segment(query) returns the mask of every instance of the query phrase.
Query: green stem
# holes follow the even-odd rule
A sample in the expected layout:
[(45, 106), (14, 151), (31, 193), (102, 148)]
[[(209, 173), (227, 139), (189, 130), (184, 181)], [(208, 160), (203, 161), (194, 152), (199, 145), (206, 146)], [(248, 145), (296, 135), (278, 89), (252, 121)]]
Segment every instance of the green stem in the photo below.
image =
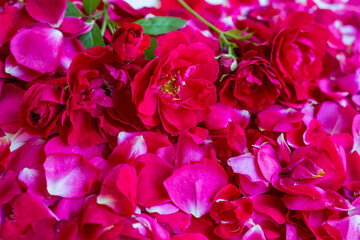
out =
[(109, 17), (108, 7), (108, 3), (105, 2), (104, 4), (104, 8), (103, 13), (104, 13), (103, 22), (101, 28), (101, 35), (104, 36), (106, 29)]
[(220, 42), (222, 42), (227, 46), (228, 50), (231, 48), (232, 48), (232, 44), (226, 37), (233, 38), (235, 37), (222, 31), (204, 18), (191, 8), (187, 3), (182, 0), (178, 0), (179, 4), (180, 4), (187, 10), (197, 18), (204, 23), (211, 29), (220, 35)]
[(222, 35), (225, 33), (218, 28), (212, 24), (196, 12), (185, 2), (182, 0), (178, 0), (179, 3), (187, 10), (197, 18), (201, 21), (205, 23), (211, 29), (218, 33), (218, 34)]
[(113, 34), (114, 34), (115, 31), (113, 26), (112, 26), (110, 22), (107, 22), (107, 25), (112, 35)]

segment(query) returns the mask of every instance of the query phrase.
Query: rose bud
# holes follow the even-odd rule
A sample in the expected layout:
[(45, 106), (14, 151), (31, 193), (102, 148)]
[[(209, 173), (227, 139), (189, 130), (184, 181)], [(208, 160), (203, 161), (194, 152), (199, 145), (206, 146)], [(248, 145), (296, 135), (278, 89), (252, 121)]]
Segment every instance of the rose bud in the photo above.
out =
[(230, 73), (236, 70), (236, 69), (238, 65), (235, 58), (231, 55), (227, 54), (224, 54), (220, 56), (218, 60), (219, 62), (220, 72), (225, 73), (225, 74)]
[(23, 103), (20, 112), (20, 121), (24, 127), (29, 133), (34, 134), (40, 135), (42, 137), (46, 138), (60, 117), (65, 105), (63, 105), (61, 100), (62, 90), (56, 86), (52, 84), (34, 84), (26, 92), (23, 97)]
[(150, 38), (148, 35), (144, 35), (142, 26), (134, 23), (123, 23), (123, 25), (118, 29), (116, 31), (113, 35), (112, 40), (111, 40), (115, 56), (119, 62), (128, 62), (133, 60), (143, 55), (145, 50), (149, 47), (150, 43)]

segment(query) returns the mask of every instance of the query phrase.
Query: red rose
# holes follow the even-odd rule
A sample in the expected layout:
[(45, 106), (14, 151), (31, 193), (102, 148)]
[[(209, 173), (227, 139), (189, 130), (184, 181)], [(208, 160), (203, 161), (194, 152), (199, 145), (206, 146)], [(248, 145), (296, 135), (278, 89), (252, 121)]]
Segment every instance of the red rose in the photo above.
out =
[(69, 144), (75, 145), (90, 146), (98, 144), (110, 139), (115, 140), (118, 133), (121, 131), (141, 130), (142, 126), (141, 122), (136, 115), (136, 111), (134, 106), (131, 101), (131, 96), (128, 83), (129, 75), (127, 69), (130, 65), (122, 65), (115, 62), (112, 52), (105, 48), (101, 47), (94, 47), (75, 56), (68, 70), (68, 81), (70, 96), (67, 105), (67, 118), (63, 125), (63, 132), (67, 137)]
[(131, 61), (144, 54), (144, 51), (149, 47), (150, 43), (150, 37), (147, 35), (143, 35), (143, 30), (142, 26), (134, 23), (124, 23), (114, 34), (111, 40), (115, 56), (119, 61), (123, 62), (123, 61), (127, 62)]
[(322, 59), (326, 51), (328, 36), (328, 30), (321, 26), (313, 23), (313, 16), (302, 12), (296, 12), (285, 19), (282, 25), (282, 29), (278, 32), (272, 41), (272, 46), (271, 63), (284, 75), (284, 80), (287, 84), (287, 89), (285, 89), (285, 97), (291, 99), (304, 100), (309, 96), (316, 85), (316, 80), (321, 72), (322, 70)]
[(51, 130), (53, 129), (57, 121), (60, 119), (61, 115), (65, 108), (65, 105), (62, 100), (62, 91), (59, 87), (54, 84), (34, 84), (26, 91), (23, 97), (23, 101), (22, 106), (20, 112), (20, 121), (28, 133), (39, 135), (42, 137), (46, 138)]
[(145, 125), (149, 128), (157, 126), (162, 122), (164, 129), (171, 134), (177, 134), (181, 131), (195, 126), (204, 119), (209, 110), (209, 106), (215, 104), (216, 100), (216, 89), (213, 83), (217, 77), (219, 67), (214, 57), (213, 51), (206, 45), (202, 43), (191, 43), (189, 37), (183, 32), (175, 31), (158, 38), (158, 46), (155, 53), (159, 57), (147, 64), (145, 68), (136, 75), (132, 87), (132, 96), (138, 112), (138, 115)]
[(235, 74), (226, 78), (221, 85), (219, 94), (221, 102), (227, 105), (235, 106), (239, 108), (246, 109), (253, 113), (266, 109), (274, 104), (280, 93), (280, 89), (282, 88), (282, 82), (279, 80), (277, 72), (267, 60), (261, 57), (257, 51), (247, 51), (243, 59), (239, 64), (238, 68)]

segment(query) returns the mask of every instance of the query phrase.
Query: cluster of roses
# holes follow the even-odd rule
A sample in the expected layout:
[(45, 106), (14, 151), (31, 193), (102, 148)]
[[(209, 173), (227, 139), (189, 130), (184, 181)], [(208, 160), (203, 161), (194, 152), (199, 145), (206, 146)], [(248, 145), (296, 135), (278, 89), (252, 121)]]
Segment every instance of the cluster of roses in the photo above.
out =
[[(231, 0), (225, 5), (212, 5), (201, 0), (187, 1), (191, 8), (209, 21), (193, 15), (174, 0), (162, 0), (160, 8), (145, 8), (136, 10), (121, 0), (94, 1), (36, 0), (16, 1), (0, 0), (0, 239), (153, 239), (157, 240), (254, 239), (358, 239), (360, 231), (360, 100), (360, 5), (356, 0), (342, 1), (245, 1)], [(146, 27), (133, 22), (142, 19), (156, 19), (155, 15), (186, 19), (186, 25), (162, 34), (147, 34)], [(166, 21), (154, 28), (169, 27)], [(94, 47), (83, 50), (90, 40)], [(103, 34), (98, 45), (97, 32)], [(152, 53), (145, 58), (144, 50)]]

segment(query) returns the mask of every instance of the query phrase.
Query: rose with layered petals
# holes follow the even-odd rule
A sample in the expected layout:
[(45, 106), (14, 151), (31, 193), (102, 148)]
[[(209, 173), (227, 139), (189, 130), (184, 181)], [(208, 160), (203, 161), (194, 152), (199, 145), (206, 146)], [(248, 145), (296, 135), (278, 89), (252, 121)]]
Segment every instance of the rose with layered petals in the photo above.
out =
[(120, 131), (129, 130), (141, 129), (142, 125), (140, 121), (137, 117), (135, 108), (131, 101), (131, 95), (128, 88), (129, 74), (125, 66), (115, 63), (113, 53), (106, 48), (98, 47), (94, 47), (83, 52), (74, 57), (68, 72), (68, 81), (70, 96), (67, 105), (67, 118), (63, 125), (63, 133), (67, 134), (69, 144), (89, 146), (100, 143), (105, 142), (105, 139), (111, 139), (116, 141), (116, 136)]
[(282, 74), (287, 85), (283, 95), (284, 98), (296, 100), (304, 100), (310, 95), (316, 86), (316, 81), (322, 70), (322, 59), (326, 51), (328, 36), (328, 29), (314, 23), (312, 15), (301, 12), (296, 12), (285, 19), (282, 25), (282, 29), (277, 33), (272, 41), (272, 45), (271, 62)]
[(62, 99), (62, 89), (52, 84), (33, 84), (26, 92), (23, 97), (23, 102), (20, 113), (20, 120), (22, 124), (29, 133), (36, 134), (46, 138), (51, 130), (53, 129), (56, 123), (60, 118), (62, 113), (65, 109), (65, 105)]
[(239, 108), (244, 108), (248, 110), (252, 113), (267, 109), (269, 107), (273, 104), (280, 94), (280, 90), (282, 87), (282, 83), (279, 79), (277, 72), (267, 60), (261, 57), (257, 51), (247, 51), (237, 69), (236, 73), (226, 78), (221, 85), (219, 94), (221, 102), (227, 105), (235, 106)]
[(111, 40), (115, 56), (120, 62), (127, 62), (131, 61), (144, 54), (144, 51), (149, 47), (150, 43), (150, 37), (143, 34), (144, 30), (143, 30), (142, 26), (134, 23), (123, 23), (121, 27), (114, 33)]
[(195, 43), (191, 43), (189, 37), (183, 32), (175, 31), (158, 38), (158, 46), (155, 53), (158, 57), (147, 64), (145, 68), (136, 75), (132, 87), (133, 102), (135, 103), (139, 117), (148, 128), (155, 127), (161, 123), (166, 131), (172, 134), (177, 134), (181, 131), (196, 126), (199, 122), (203, 121), (211, 105), (215, 104), (216, 100), (216, 89), (213, 83), (217, 78), (219, 66), (214, 57), (213, 51), (206, 45), (199, 42)]

